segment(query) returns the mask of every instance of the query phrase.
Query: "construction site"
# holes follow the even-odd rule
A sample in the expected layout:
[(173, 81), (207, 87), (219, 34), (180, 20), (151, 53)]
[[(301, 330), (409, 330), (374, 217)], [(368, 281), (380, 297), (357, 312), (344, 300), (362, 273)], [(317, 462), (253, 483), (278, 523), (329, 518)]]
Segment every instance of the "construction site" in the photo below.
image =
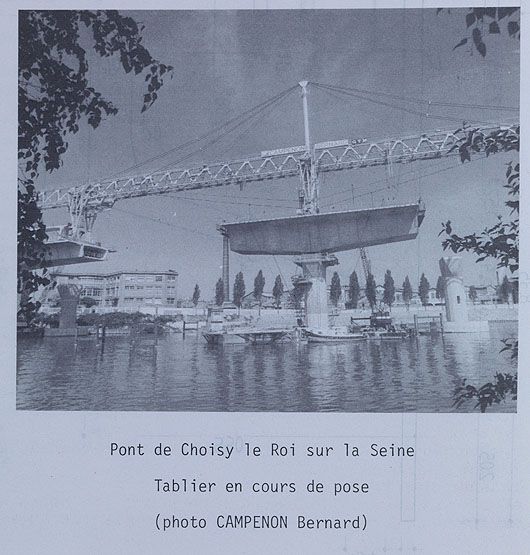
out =
[[(287, 337), (310, 342), (331, 342), (370, 339), (402, 339), (418, 332), (417, 315), (412, 328), (402, 324), (397, 329), (389, 314), (372, 306), (372, 315), (357, 323), (352, 318), (349, 326), (338, 325), (332, 317), (328, 289), (328, 268), (339, 264), (337, 253), (359, 249), (365, 280), (369, 279), (371, 271), (367, 247), (416, 240), (427, 209), (421, 199), (411, 203), (341, 211), (321, 212), (319, 202), (321, 173), (414, 163), (459, 155), (458, 147), (465, 130), (428, 133), (382, 141), (341, 139), (318, 143), (311, 142), (308, 94), (309, 81), (300, 81), (299, 86), (305, 145), (265, 151), (258, 156), (205, 164), (192, 168), (174, 169), (147, 175), (141, 175), (64, 190), (43, 192), (40, 197), (41, 209), (68, 208), (70, 220), (65, 226), (50, 227), (48, 268), (105, 260), (110, 250), (93, 238), (94, 225), (99, 212), (113, 207), (120, 200), (201, 189), (284, 179), (299, 175), (298, 208), (293, 216), (219, 224), (217, 228), (222, 238), (222, 276), (224, 304), (210, 309), (203, 335), (210, 345), (244, 341), (254, 343), (270, 342)], [(289, 256), (300, 271), (291, 278), (294, 294), (300, 299), (296, 320), (278, 327), (249, 326), (248, 321), (234, 322), (234, 306), (230, 301), (230, 252), (251, 256)], [(467, 302), (459, 256), (440, 258), (440, 270), (444, 283), (445, 315), (438, 318), (425, 316), (437, 331), (465, 333), (487, 330), (487, 321), (469, 321), (466, 306)], [(75, 300), (80, 298), (81, 288), (66, 283), (59, 288), (61, 315), (58, 329), (53, 331), (54, 335), (77, 335)], [(473, 129), (473, 134), (485, 136), (497, 127)], [(498, 128), (515, 133), (517, 123)]]
[[(39, 191), (38, 204), (47, 222), (47, 255), (41, 265), (58, 278), (41, 294), (43, 299), (52, 292), (57, 298), (57, 322), (38, 327), (41, 342), (61, 341), (60, 353), (70, 362), (81, 350), (102, 357), (105, 350), (126, 348), (132, 358), (150, 353), (148, 365), (158, 366), (161, 345), (179, 359), (179, 349), (190, 350), (223, 367), (235, 359), (248, 376), (286, 352), (295, 358), (287, 365), (296, 376), (298, 366), (308, 364), (315, 374), (330, 372), (352, 355), (358, 373), (364, 365), (382, 367), (378, 357), (411, 357), (442, 349), (434, 358), (443, 358), (445, 341), (464, 352), (499, 335), (496, 326), (516, 328), (517, 308), (512, 301), (505, 308), (477, 307), (470, 300), (469, 285), (477, 278), (465, 276), (470, 261), (458, 253), (443, 250), (433, 230), (440, 231), (439, 222), (461, 217), (463, 208), (455, 197), (450, 212), (439, 212), (438, 195), (422, 183), (430, 176), (462, 167), (464, 182), (477, 166), (462, 165), (462, 144), (471, 137), (477, 143), (494, 134), (518, 135), (518, 107), (465, 102), (446, 102), (407, 97), (395, 90), (382, 91), (302, 79), (203, 134), (137, 163), (115, 176), (56, 188), (48, 186)], [(353, 259), (363, 282), (373, 281), (373, 256), (379, 273), (395, 263), (404, 275), (402, 259), (406, 258), (416, 281), (424, 264), (439, 274), (443, 301), (409, 311), (410, 295), (400, 311), (376, 298), (350, 311), (330, 299), (331, 272), (351, 269)], [(157, 273), (145, 270), (125, 271), (111, 266), (113, 259), (134, 251), (134, 236), (148, 220), (176, 231), (178, 239), (171, 248), (185, 263)], [(233, 278), (248, 264), (269, 264), (281, 278), (281, 286), (295, 303), (268, 311), (262, 308), (260, 290), (257, 310), (246, 310), (232, 290)], [(375, 103), (382, 114), (399, 109), (428, 124), (443, 119), (445, 129), (424, 125), (408, 133), (390, 133), (382, 138), (360, 137), (355, 124), (357, 105)], [(291, 145), (270, 143), (267, 137), (260, 139), (269, 146), (254, 155), (246, 152), (245, 133), (255, 133), (264, 118), (285, 119), (287, 100), (291, 121), (278, 136), (291, 135)], [(213, 204), (215, 227), (210, 213), (207, 226), (201, 221), (202, 211), (184, 216), (195, 222), (195, 235), (209, 238), (201, 248), (170, 214), (178, 200)], [(117, 308), (136, 300), (145, 304), (149, 322), (111, 325), (109, 319), (89, 320), (93, 325), (79, 325), (80, 314), (139, 311)], [(200, 282), (203, 290), (200, 312), (197, 300), (184, 308), (176, 293), (176, 279)], [(318, 100), (330, 95), (344, 103), (333, 105), (342, 135), (321, 136), (330, 127)], [(81, 310), (81, 301), (91, 294), (69, 271), (80, 273), (88, 263), (92, 295), (101, 296), (95, 309)], [(152, 232), (149, 241), (153, 260), (167, 260), (167, 268), (176, 266), (165, 253), (166, 234)], [(231, 156), (211, 161), (201, 155), (226, 143)], [(240, 212), (232, 219), (224, 203), (240, 194)], [(241, 402), (226, 410), (248, 410), (261, 404)], [(121, 238), (108, 232), (115, 221), (121, 221)], [(127, 335), (127, 343), (112, 346), (112, 335)], [(324, 407), (306, 410), (354, 410), (351, 405)], [(216, 300), (204, 292), (205, 282), (210, 292), (217, 280)], [(357, 175), (362, 175), (367, 187), (356, 186)], [(149, 216), (150, 207), (160, 211), (160, 217)], [(434, 107), (451, 112), (441, 115), (433, 114)], [(102, 278), (94, 268), (100, 265), (106, 270)], [(127, 211), (121, 206), (134, 206), (140, 213)], [(263, 410), (279, 410), (277, 401)], [(457, 374), (443, 378), (449, 383), (457, 380)], [(53, 347), (39, 344), (51, 356)], [(324, 356), (323, 364), (307, 361)], [(104, 279), (106, 285), (99, 290), (96, 281)], [(165, 155), (178, 159), (163, 163)], [(160, 167), (142, 172), (143, 166)], [(489, 118), (472, 115), (488, 112)], [(398, 403), (389, 410), (404, 408)], [(444, 209), (452, 203), (445, 198)]]

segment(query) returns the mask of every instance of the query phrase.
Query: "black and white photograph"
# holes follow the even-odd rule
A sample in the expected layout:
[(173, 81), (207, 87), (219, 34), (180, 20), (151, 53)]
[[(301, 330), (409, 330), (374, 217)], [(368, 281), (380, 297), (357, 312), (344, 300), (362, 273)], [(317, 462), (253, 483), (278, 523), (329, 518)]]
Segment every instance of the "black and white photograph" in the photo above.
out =
[(18, 260), (16, 408), (23, 411), (125, 411), (355, 413), (516, 413), (517, 407), (518, 308), (529, 278), (519, 271), (520, 9), (516, 7), (305, 10), (22, 10), (18, 12)]

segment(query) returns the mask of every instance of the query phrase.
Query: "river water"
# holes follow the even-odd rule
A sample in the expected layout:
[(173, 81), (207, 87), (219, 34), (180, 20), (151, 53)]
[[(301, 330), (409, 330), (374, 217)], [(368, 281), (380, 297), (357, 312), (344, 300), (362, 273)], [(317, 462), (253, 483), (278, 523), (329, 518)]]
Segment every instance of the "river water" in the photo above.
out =
[[(449, 334), (396, 341), (325, 344), (300, 344), (289, 342), (266, 345), (235, 345), (216, 347), (208, 346), (200, 335), (188, 334), (184, 340), (180, 334), (169, 334), (158, 339), (157, 344), (148, 336), (135, 342), (126, 337), (107, 337), (103, 346), (93, 338), (39, 338), (21, 338), (18, 343), (17, 386), (17, 409), (34, 410), (232, 411), (365, 412), (453, 412), (453, 390), (465, 377), (470, 384), (479, 385), (491, 380), (496, 372), (514, 372), (516, 368), (506, 353), (500, 353), (501, 338), (515, 335), (515, 324), (490, 324), (490, 334)], [(489, 411), (515, 412), (517, 402), (509, 401), (492, 407)], [(477, 411), (470, 400), (458, 411)]]

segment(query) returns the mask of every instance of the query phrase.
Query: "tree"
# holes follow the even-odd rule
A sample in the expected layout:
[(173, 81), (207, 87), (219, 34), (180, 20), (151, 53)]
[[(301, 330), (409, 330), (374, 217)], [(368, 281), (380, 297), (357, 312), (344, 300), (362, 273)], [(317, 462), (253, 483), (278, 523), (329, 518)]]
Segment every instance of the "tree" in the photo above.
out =
[(357, 274), (354, 270), (350, 275), (349, 280), (349, 288), (348, 290), (349, 308), (357, 309), (360, 295), (360, 287)]
[(201, 292), (199, 287), (198, 284), (196, 284), (193, 293), (192, 298), (192, 302), (195, 308), (197, 307), (200, 297)]
[(238, 311), (240, 311), (243, 299), (245, 295), (245, 286), (243, 274), (240, 270), (236, 275), (233, 288), (233, 300), (234, 304), (238, 307)]
[(430, 284), (426, 277), (424, 273), (422, 273), (419, 285), (418, 292), (421, 302), (424, 307), (428, 304), (429, 300), (429, 296)]
[(223, 304), (225, 300), (224, 289), (224, 284), (222, 278), (219, 278), (216, 284), (215, 291), (215, 303), (217, 306), (221, 306)]
[(298, 284), (295, 284), (289, 294), (291, 302), (296, 310), (300, 310), (302, 305), (302, 300), (304, 296), (304, 287)]
[(90, 308), (97, 305), (98, 301), (92, 297), (88, 296), (85, 296), (80, 298), (80, 304), (84, 306), (86, 308)]
[(39, 288), (51, 284), (46, 269), (46, 229), (42, 219), (35, 182), (41, 169), (51, 172), (61, 167), (62, 158), (68, 147), (67, 135), (78, 133), (82, 120), (95, 129), (106, 116), (116, 115), (118, 109), (90, 84), (88, 71), (90, 55), (84, 47), (88, 42), (90, 51), (101, 57), (117, 55), (124, 72), (139, 74), (147, 70), (145, 78), (147, 91), (143, 98), (142, 112), (149, 108), (155, 101), (165, 75), (172, 75), (173, 68), (154, 59), (142, 43), (143, 26), (139, 26), (131, 17), (122, 16), (116, 11), (92, 11), (84, 10), (38, 11), (19, 11), (18, 82), (18, 150), (19, 168), (18, 189), (17, 288), (20, 295), (19, 315), (29, 322), (39, 309), (41, 303), (32, 301), (32, 296)]
[(265, 279), (262, 270), (260, 269), (254, 280), (254, 288), (253, 293), (255, 298), (258, 302), (259, 310), (261, 310), (263, 291), (264, 291)]
[(469, 288), (469, 293), (468, 291), (469, 298), (472, 302), (473, 304), (476, 302), (478, 295), (477, 296), (477, 291), (475, 286), (471, 285)]
[(275, 300), (276, 306), (279, 310), (284, 291), (284, 288), (282, 280), (280, 275), (276, 275), (275, 282), (273, 288), (272, 294)]
[(512, 295), (512, 287), (510, 282), (507, 276), (504, 276), (503, 280), (500, 285), (498, 289), (498, 295), (501, 300), (501, 302), (506, 304), (509, 303), (510, 298)]
[(403, 297), (403, 301), (405, 304), (408, 310), (413, 296), (413, 292), (408, 275), (407, 275), (403, 283), (403, 291), (402, 295)]
[(366, 299), (368, 300), (371, 309), (373, 310), (376, 305), (377, 301), (377, 293), (376, 284), (373, 274), (369, 273), (366, 281), (365, 292)]
[(439, 299), (445, 299), (445, 282), (443, 277), (439, 276), (437, 280), (436, 289), (436, 298)]
[(330, 289), (330, 299), (333, 306), (337, 308), (337, 306), (342, 294), (341, 283), (340, 278), (337, 272), (334, 272), (331, 280)]
[(518, 304), (519, 296), (519, 289), (518, 280), (515, 280), (511, 282), (512, 288), (512, 300), (514, 304)]
[(391, 275), (391, 271), (387, 270), (385, 274), (384, 282), (383, 297), (383, 302), (391, 309), (392, 305), (395, 300), (395, 286), (393, 277)]

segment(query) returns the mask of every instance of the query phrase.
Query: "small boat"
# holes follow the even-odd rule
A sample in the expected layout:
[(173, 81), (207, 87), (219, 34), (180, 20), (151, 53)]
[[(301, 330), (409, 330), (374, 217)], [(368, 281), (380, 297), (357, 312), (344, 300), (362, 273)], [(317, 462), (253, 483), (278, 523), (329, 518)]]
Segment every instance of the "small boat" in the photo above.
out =
[(228, 329), (229, 330), (203, 332), (203, 336), (209, 344), (213, 345), (246, 343), (255, 344), (267, 344), (282, 340), (287, 337), (289, 333), (289, 329), (264, 329), (243, 327)]
[(354, 341), (366, 339), (366, 333), (351, 333), (341, 329), (337, 329), (329, 328), (331, 329), (319, 330), (304, 329), (303, 331), (308, 342), (319, 343)]

